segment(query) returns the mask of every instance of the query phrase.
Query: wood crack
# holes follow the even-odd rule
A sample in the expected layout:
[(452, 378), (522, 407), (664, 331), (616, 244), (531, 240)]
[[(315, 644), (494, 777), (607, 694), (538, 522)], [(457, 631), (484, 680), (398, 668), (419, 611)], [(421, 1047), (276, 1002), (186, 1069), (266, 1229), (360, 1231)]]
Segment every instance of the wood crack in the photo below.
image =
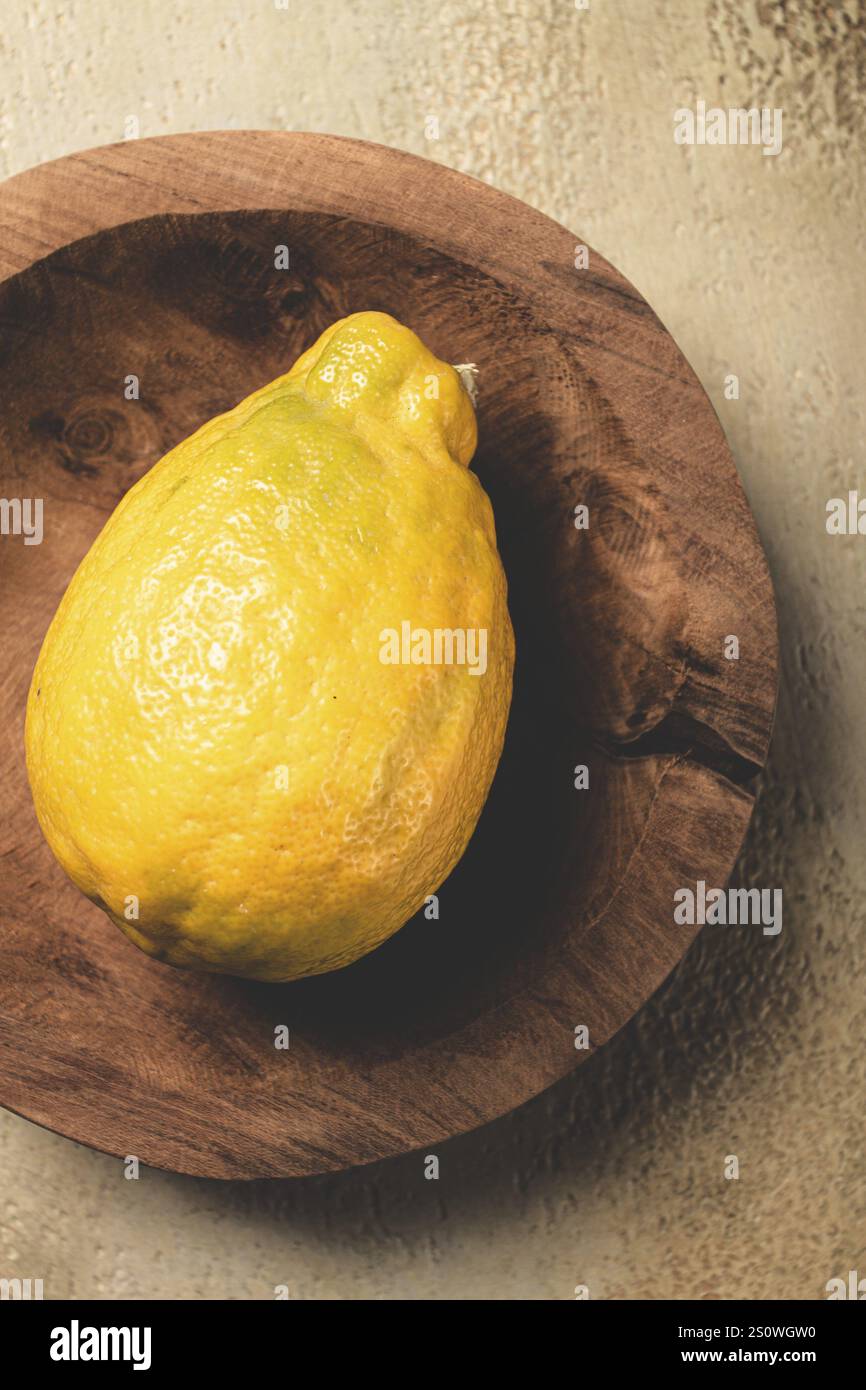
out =
[(752, 796), (755, 794), (755, 781), (763, 770), (759, 764), (737, 752), (717, 731), (687, 715), (675, 711), (670, 713), (655, 726), (634, 740), (626, 741), (603, 735), (594, 734), (593, 742), (609, 756), (619, 760), (669, 755), (688, 760), (717, 773)]

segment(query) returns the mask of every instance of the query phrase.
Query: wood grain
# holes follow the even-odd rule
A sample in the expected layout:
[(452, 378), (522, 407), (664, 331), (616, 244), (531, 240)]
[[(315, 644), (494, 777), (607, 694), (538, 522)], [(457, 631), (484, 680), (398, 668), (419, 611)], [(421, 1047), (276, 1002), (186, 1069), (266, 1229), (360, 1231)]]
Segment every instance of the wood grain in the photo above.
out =
[[(44, 499), (44, 543), (0, 536), (2, 838), (0, 844), (0, 1103), (93, 1147), (162, 1167), (220, 1178), (311, 1174), (434, 1144), (531, 1098), (588, 1055), (574, 1048), (574, 1027), (586, 1023), (594, 1051), (640, 1007), (684, 954), (697, 928), (673, 924), (673, 893), (680, 886), (726, 883), (752, 810), (755, 779), (766, 758), (777, 687), (776, 611), (764, 556), (714, 410), (675, 344), (639, 293), (593, 251), (587, 270), (574, 268), (575, 236), (526, 206), (450, 170), (385, 148), (319, 135), (229, 131), (131, 142), (61, 159), (0, 184), (0, 496)], [(502, 765), (469, 851), (440, 892), (441, 920), (415, 919), (381, 949), (344, 971), (282, 987), (181, 973), (144, 958), (64, 877), (39, 834), (27, 787), (21, 734), (29, 679), (46, 627), (76, 565), (124, 492), (168, 447), (278, 373), (336, 317), (363, 308), (385, 309), (412, 325), (441, 357), (480, 366), (478, 473), (493, 501), (518, 644), (515, 698)], [(572, 768), (590, 766), (590, 790), (575, 791)], [(573, 508), (590, 505), (590, 530), (574, 529)], [(273, 1048), (275, 1025), (290, 1026), (290, 1050)], [(289, 246), (290, 270), (274, 269), (274, 246)], [(739, 637), (740, 660), (724, 659), (726, 635)], [(140, 399), (123, 397), (128, 374), (140, 378)]]

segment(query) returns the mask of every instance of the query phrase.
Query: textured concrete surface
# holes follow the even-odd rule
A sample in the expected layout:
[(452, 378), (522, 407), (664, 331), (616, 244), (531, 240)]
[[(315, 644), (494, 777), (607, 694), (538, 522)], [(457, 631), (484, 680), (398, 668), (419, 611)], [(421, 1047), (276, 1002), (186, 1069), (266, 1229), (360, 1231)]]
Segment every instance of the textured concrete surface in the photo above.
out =
[[(579, 1282), (595, 1297), (823, 1298), (828, 1278), (866, 1267), (866, 1166), (864, 1162), (864, 760), (863, 538), (827, 536), (825, 501), (863, 483), (864, 135), (866, 131), (866, 5), (857, 0), (593, 0), (587, 12), (564, 0), (508, 0), (507, 4), (362, 0), (318, 7), (214, 0), (206, 6), (34, 0), (6, 15), (0, 41), (0, 174), (123, 136), (126, 118), (137, 116), (141, 134), (231, 126), (328, 130), (390, 143), (473, 173), (537, 205), (572, 228), (633, 278), (674, 333), (710, 392), (729, 436), (770, 557), (780, 603), (785, 679), (771, 768), (739, 871), (742, 880), (785, 889), (785, 925), (779, 938), (709, 928), (658, 998), (601, 1054), (545, 1096), (484, 1130), (440, 1147), (441, 1181), (425, 1182), (419, 1155), (319, 1181), (225, 1186), (148, 1172), (128, 1183), (118, 1164), (5, 1115), (0, 1116), (0, 1274), (44, 1277), (46, 1297), (268, 1297), (284, 1282), (294, 1298), (570, 1298)], [(711, 105), (782, 107), (784, 152), (771, 159), (753, 147), (676, 147), (672, 111), (701, 99)], [(724, 399), (725, 374), (740, 376), (739, 400)], [(740, 1180), (724, 1180), (726, 1155), (739, 1156)], [(439, 140), (424, 137), (427, 118), (439, 119)]]

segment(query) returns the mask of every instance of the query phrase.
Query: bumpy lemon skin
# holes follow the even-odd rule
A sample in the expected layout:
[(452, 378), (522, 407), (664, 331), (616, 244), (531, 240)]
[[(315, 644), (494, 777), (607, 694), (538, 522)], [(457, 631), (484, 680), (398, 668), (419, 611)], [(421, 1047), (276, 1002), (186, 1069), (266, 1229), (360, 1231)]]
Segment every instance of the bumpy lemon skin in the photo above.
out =
[[(78, 568), (48, 630), (34, 672), (25, 720), (27, 765), (37, 816), (50, 847), (69, 876), (144, 951), (174, 965), (280, 982), (345, 966), (393, 934), (442, 883), (463, 853), (483, 806), (501, 753), (511, 696), (514, 644), (490, 501), (468, 466), (477, 442), (474, 409), (454, 370), (431, 354), (413, 332), (383, 313), (358, 313), (335, 324), (283, 375), (173, 448), (126, 494)], [(405, 621), (415, 628), (487, 631), (487, 671), (474, 676), (467, 665), (384, 664), (381, 635)]]

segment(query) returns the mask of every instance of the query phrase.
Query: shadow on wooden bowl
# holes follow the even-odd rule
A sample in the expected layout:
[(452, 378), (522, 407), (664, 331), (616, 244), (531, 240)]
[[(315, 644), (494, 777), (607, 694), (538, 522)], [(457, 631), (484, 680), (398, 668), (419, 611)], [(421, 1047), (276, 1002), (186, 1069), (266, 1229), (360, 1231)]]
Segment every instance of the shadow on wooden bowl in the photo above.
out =
[[(676, 888), (726, 882), (752, 809), (755, 778), (765, 760), (776, 693), (776, 619), (765, 561), (713, 408), (667, 333), (637, 292), (597, 255), (576, 269), (573, 236), (525, 206), (450, 171), (393, 151), (329, 137), (240, 132), (135, 142), (57, 161), (0, 185), (0, 491), (5, 499), (43, 499), (43, 543), (27, 544), (11, 523), (0, 540), (0, 614), (8, 652), (0, 695), (3, 790), (0, 1012), (0, 1102), (87, 1145), (178, 1171), (222, 1177), (300, 1175), (362, 1163), (433, 1143), (489, 1120), (536, 1094), (604, 1042), (642, 1005), (681, 957), (698, 928), (673, 922)], [(29, 679), (46, 627), (75, 568), (122, 494), (172, 445), (282, 371), (336, 318), (361, 309), (386, 310), (411, 326), (441, 358), (479, 365), (479, 450), (474, 466), (493, 503), (518, 649), (514, 700), (503, 759), (470, 849), (439, 892), (439, 920), (420, 915), (377, 951), (344, 971), (280, 987), (178, 972), (145, 958), (65, 879), (40, 836), (27, 789), (21, 733)], [(288, 1051), (273, 1046), (279, 1024), (291, 1030)], [(288, 247), (289, 269), (274, 266), (278, 246)], [(739, 658), (725, 657), (730, 635), (738, 638)]]

